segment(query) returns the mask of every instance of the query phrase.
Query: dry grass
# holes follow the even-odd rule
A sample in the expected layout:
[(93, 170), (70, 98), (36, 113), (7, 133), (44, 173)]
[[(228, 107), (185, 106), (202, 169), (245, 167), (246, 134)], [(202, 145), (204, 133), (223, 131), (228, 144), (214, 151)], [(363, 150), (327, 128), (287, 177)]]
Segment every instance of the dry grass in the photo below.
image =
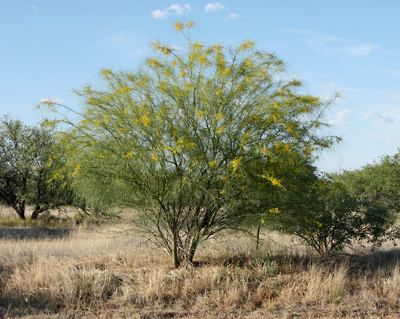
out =
[(0, 316), (12, 318), (269, 318), (399, 318), (400, 278), (400, 266), (396, 264), (400, 254), (394, 251), (352, 257), (326, 262), (314, 259), (308, 250), (294, 242), (288, 237), (278, 234), (272, 234), (258, 252), (254, 252), (254, 240), (244, 237), (226, 235), (200, 248), (195, 265), (176, 270), (172, 269), (169, 258), (160, 250), (141, 244), (141, 237), (118, 232), (116, 228), (110, 226), (99, 231), (78, 229), (67, 237), (17, 240), (0, 239)]

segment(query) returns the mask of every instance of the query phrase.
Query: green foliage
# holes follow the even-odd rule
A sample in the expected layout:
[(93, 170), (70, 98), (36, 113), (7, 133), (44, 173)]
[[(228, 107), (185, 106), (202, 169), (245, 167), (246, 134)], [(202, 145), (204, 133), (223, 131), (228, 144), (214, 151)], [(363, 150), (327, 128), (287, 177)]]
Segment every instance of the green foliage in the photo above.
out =
[(359, 199), (352, 194), (344, 183), (325, 178), (318, 180), (317, 178), (314, 183), (308, 185), (301, 201), (303, 205), (288, 210), (280, 216), (276, 218), (281, 229), (297, 235), (313, 248), (321, 255), (326, 255), (343, 250), (346, 245), (350, 245), (354, 241), (360, 241), (365, 240), (375, 244), (379, 244), (384, 240), (388, 239), (392, 233), (392, 226), (394, 221), (393, 216), (388, 209), (376, 203), (363, 199)]
[(239, 227), (245, 219), (266, 206), (261, 198), (257, 201), (252, 200), (250, 190), (256, 188), (263, 189), (264, 195), (273, 189), (289, 187), (290, 177), (280, 180), (286, 162), (295, 168), (297, 160), (311, 161), (316, 150), (330, 146), (335, 139), (317, 135), (326, 103), (316, 97), (299, 93), (302, 88), (301, 82), (280, 80), (284, 67), (282, 61), (272, 54), (257, 50), (251, 40), (232, 48), (225, 48), (219, 44), (209, 46), (191, 40), (188, 31), (192, 24), (178, 23), (176, 29), (185, 35), (187, 47), (181, 51), (160, 43), (154, 43), (155, 56), (147, 60), (144, 66), (135, 72), (116, 72), (106, 69), (101, 72), (105, 85), (102, 89), (86, 87), (79, 93), (86, 103), (78, 122), (66, 121), (74, 127), (63, 135), (63, 140), (71, 157), (71, 168), (76, 178), (76, 186), (92, 205), (134, 206), (143, 212), (142, 224), (150, 238), (167, 250), (177, 267), (184, 260), (191, 262), (199, 242), (211, 237), (223, 229)]
[(25, 208), (27, 204), (35, 206), (32, 215), (33, 219), (37, 218), (39, 214), (63, 204), (67, 203), (70, 198), (71, 193), (68, 187), (68, 181), (63, 175), (63, 171), (65, 160), (59, 145), (55, 142), (54, 138), (50, 132), (43, 128), (29, 127), (24, 125), (19, 121), (7, 119), (3, 119), (0, 123), (0, 200), (7, 205), (11, 206), (17, 213), (21, 219), (25, 219)]
[(361, 169), (354, 171), (347, 171), (342, 174), (337, 176), (337, 178), (344, 181), (355, 195), (365, 200), (372, 201), (384, 206), (391, 210), (394, 213), (400, 213), (400, 151), (398, 153), (392, 156), (384, 156), (381, 161), (372, 165), (368, 165)]

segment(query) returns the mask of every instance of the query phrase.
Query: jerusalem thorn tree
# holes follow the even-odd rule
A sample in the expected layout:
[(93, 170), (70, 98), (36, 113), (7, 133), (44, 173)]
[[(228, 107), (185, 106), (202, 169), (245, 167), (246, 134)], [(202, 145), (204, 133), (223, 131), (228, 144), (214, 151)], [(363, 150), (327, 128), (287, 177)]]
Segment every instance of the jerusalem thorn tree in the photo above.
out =
[(302, 88), (302, 82), (282, 80), (283, 64), (275, 55), (258, 50), (253, 41), (246, 41), (233, 48), (226, 48), (220, 44), (208, 45), (192, 41), (189, 33), (192, 23), (177, 22), (176, 29), (185, 36), (186, 48), (178, 49), (158, 42), (153, 45), (155, 56), (147, 59), (144, 66), (133, 72), (116, 72), (105, 68), (101, 73), (106, 87), (99, 89), (88, 86), (79, 92), (85, 103), (78, 122), (68, 122), (74, 126), (63, 137), (69, 145), (71, 158), (75, 160), (76, 185), (91, 202), (136, 207), (141, 214), (140, 223), (151, 240), (163, 247), (172, 256), (175, 268), (185, 261), (192, 262), (199, 243), (225, 229), (237, 228), (249, 215), (246, 204), (249, 185), (256, 183), (284, 189), (285, 185), (273, 169), (283, 156), (286, 162), (294, 154), (292, 162), (300, 155), (309, 160), (318, 149), (329, 147), (334, 139), (318, 135), (318, 131), (326, 104), (317, 97), (299, 93)]

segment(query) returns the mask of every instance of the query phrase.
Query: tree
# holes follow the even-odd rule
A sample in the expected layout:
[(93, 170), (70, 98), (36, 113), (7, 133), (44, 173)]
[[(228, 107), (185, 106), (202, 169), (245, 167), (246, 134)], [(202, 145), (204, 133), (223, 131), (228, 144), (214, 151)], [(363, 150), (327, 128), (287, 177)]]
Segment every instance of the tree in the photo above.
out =
[(64, 142), (69, 145), (71, 159), (75, 164), (78, 188), (93, 203), (139, 207), (142, 214), (141, 223), (150, 239), (163, 247), (172, 256), (175, 268), (185, 261), (192, 262), (199, 243), (225, 229), (237, 228), (253, 211), (246, 210), (246, 203), (250, 203), (247, 188), (254, 182), (277, 187), (284, 187), (272, 168), (271, 161), (279, 161), (281, 154), (295, 161), (294, 153), (309, 159), (318, 149), (329, 147), (334, 139), (317, 135), (327, 103), (314, 96), (299, 93), (303, 84), (296, 80), (288, 81), (279, 79), (284, 69), (283, 62), (273, 55), (256, 49), (253, 41), (247, 41), (233, 48), (225, 48), (219, 44), (207, 46), (199, 42), (193, 42), (188, 33), (192, 24), (177, 22), (176, 29), (185, 35), (187, 47), (181, 51), (157, 42), (153, 46), (156, 56), (147, 60), (144, 67), (135, 72), (114, 72), (106, 68), (101, 73), (106, 85), (102, 90), (87, 86), (79, 93), (86, 103), (78, 121), (63, 120), (74, 127), (64, 134)]
[(369, 201), (373, 201), (389, 209), (394, 213), (399, 214), (400, 210), (400, 152), (399, 152), (392, 156), (385, 156), (377, 163), (366, 166), (361, 169), (353, 171), (346, 171), (338, 175), (337, 178), (347, 184), (354, 195)]
[(375, 244), (379, 244), (384, 240), (390, 238), (394, 234), (392, 226), (394, 222), (394, 217), (388, 209), (377, 203), (356, 197), (351, 193), (346, 185), (342, 182), (324, 177), (311, 182), (300, 197), (303, 204), (297, 207), (293, 206), (276, 218), (280, 228), (301, 238), (310, 246), (316, 250), (322, 257), (333, 253), (342, 251), (346, 246), (351, 245), (353, 241), (359, 241), (366, 240)]
[(36, 219), (40, 214), (50, 209), (66, 203), (71, 196), (71, 192), (68, 188), (68, 181), (61, 174), (65, 160), (62, 155), (57, 144), (49, 131), (42, 127), (38, 128), (25, 126), (19, 121), (5, 118), (0, 123), (0, 199), (6, 204), (12, 207), (21, 219), (25, 219), (25, 215), (26, 205), (33, 205), (32, 219)]

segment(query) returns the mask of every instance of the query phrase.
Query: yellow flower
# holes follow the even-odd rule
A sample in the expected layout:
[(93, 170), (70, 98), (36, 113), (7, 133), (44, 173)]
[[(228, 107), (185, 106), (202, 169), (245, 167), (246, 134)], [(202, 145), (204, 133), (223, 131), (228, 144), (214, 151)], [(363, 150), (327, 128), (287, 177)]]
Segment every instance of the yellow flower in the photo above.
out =
[(140, 122), (146, 127), (148, 127), (150, 123), (150, 116), (149, 118), (148, 114), (145, 114), (140, 117)]
[(187, 147), (190, 151), (191, 150), (195, 149), (196, 145), (194, 142), (191, 142), (187, 143)]
[(102, 122), (98, 119), (95, 119), (94, 122), (95, 127), (101, 127), (102, 126)]
[(275, 144), (276, 149), (278, 150), (282, 150), (288, 152), (292, 151), (291, 150), (291, 148), (290, 144), (285, 143), (281, 142), (279, 142)]
[(249, 59), (246, 59), (244, 62), (244, 66), (247, 68), (251, 68), (253, 66), (253, 62)]
[(226, 67), (225, 69), (224, 67), (223, 74), (225, 76), (229, 76), (231, 73), (232, 69), (230, 67)]
[(161, 63), (156, 59), (155, 58), (151, 58), (147, 60), (147, 64), (152, 67), (158, 68), (161, 67)]
[(79, 162), (75, 167), (75, 168), (72, 174), (72, 177), (74, 177), (78, 175), (81, 169)]
[(204, 55), (200, 55), (198, 58), (198, 60), (201, 66), (202, 65), (203, 65), (207, 63), (207, 57)]
[(153, 152), (151, 155), (151, 158), (153, 161), (157, 161), (159, 158), (157, 154)]
[(218, 121), (222, 120), (224, 118), (223, 114), (219, 112), (220, 113), (218, 113), (215, 115), (215, 119)]
[(236, 158), (231, 161), (231, 166), (234, 173), (238, 168), (240, 166), (241, 160), (240, 158)]
[(254, 48), (255, 44), (255, 41), (249, 40), (248, 41), (242, 42), (237, 50), (242, 51)]
[(209, 167), (214, 168), (218, 167), (216, 166), (218, 165), (216, 160), (213, 160), (208, 163)]
[(179, 21), (175, 23), (175, 27), (176, 31), (181, 32), (184, 28), (184, 24), (181, 22)]
[(278, 208), (276, 207), (269, 209), (269, 213), (274, 214), (278, 214), (282, 211)]
[(127, 158), (132, 158), (134, 156), (134, 152), (131, 150), (127, 152), (124, 157)]
[(162, 46), (161, 46), (157, 49), (164, 55), (170, 55), (172, 53), (172, 49), (168, 47)]
[(218, 134), (218, 135), (223, 133), (224, 131), (225, 130), (223, 126), (221, 126), (216, 129), (216, 134)]
[(199, 111), (196, 111), (196, 116), (201, 119), (203, 119), (205, 115), (205, 112), (201, 110), (197, 110)]
[(101, 74), (104, 78), (108, 78), (112, 75), (112, 71), (109, 69), (103, 69), (102, 71), (101, 69)]
[(132, 90), (127, 86), (121, 86), (117, 91), (116, 93), (119, 94), (125, 94), (130, 92)]
[(197, 51), (202, 49), (203, 48), (203, 44), (200, 42), (197, 42), (193, 43), (193, 49)]
[(87, 103), (91, 105), (96, 105), (97, 102), (95, 98), (91, 97), (90, 96), (87, 100)]
[(282, 187), (282, 184), (280, 180), (274, 177), (269, 177), (269, 180), (273, 186)]
[(259, 176), (267, 180), (274, 186), (279, 187), (283, 187), (282, 183), (278, 178), (265, 174)]

